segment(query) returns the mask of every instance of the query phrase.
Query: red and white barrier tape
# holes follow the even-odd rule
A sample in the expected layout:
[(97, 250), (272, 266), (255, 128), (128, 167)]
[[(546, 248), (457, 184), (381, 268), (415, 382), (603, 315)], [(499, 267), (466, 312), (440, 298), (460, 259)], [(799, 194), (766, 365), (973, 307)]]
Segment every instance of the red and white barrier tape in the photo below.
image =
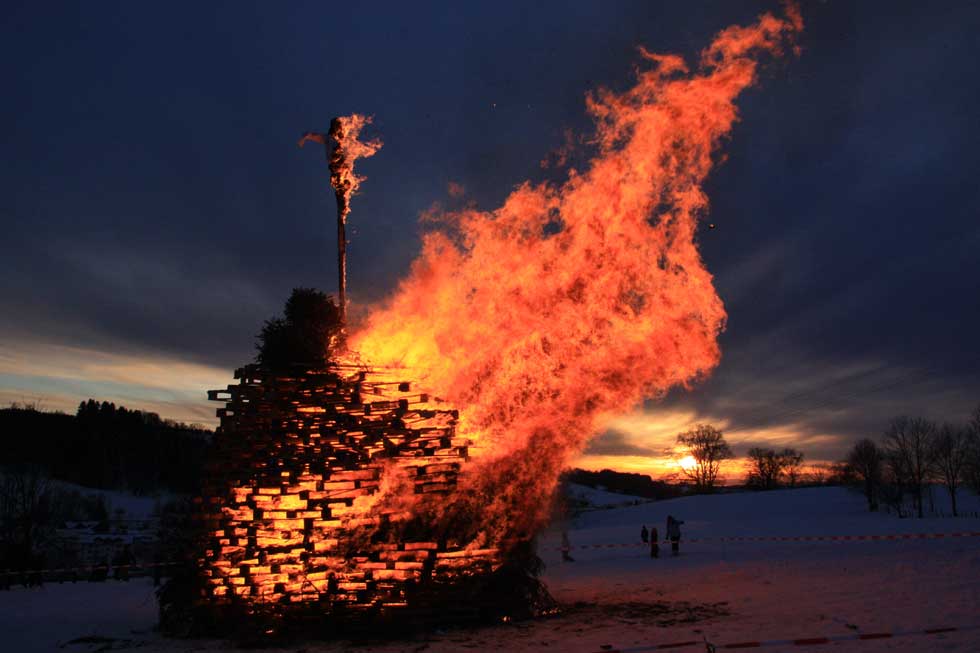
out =
[(81, 567), (54, 568), (48, 569), (33, 569), (17, 571), (12, 571), (8, 570), (0, 571), (0, 576), (24, 576), (49, 573), (59, 573), (76, 572), (105, 571), (111, 572), (117, 569), (150, 569), (156, 567), (163, 567), (180, 565), (186, 563), (176, 562), (160, 562), (160, 563), (106, 564)]
[(694, 640), (620, 648), (603, 646), (597, 653), (638, 653), (657, 650), (676, 649), (698, 646), (704, 647), (709, 651), (737, 649), (759, 648), (775, 646), (809, 646), (826, 644), (843, 641), (861, 641), (887, 639), (917, 635), (935, 635), (980, 630), (979, 626), (933, 628), (887, 632), (862, 633), (832, 636), (805, 637), (799, 638), (732, 642), (724, 644), (714, 644), (705, 640)]
[[(869, 535), (811, 536), (740, 536), (685, 538), (681, 541), (686, 544), (708, 542), (756, 542), (771, 541), (775, 542), (826, 541), (872, 541), (891, 540), (934, 539), (980, 537), (980, 531), (964, 532)], [(0, 570), (0, 576), (13, 576), (42, 573), (58, 573), (115, 569), (145, 569), (179, 565), (184, 563), (176, 562), (160, 562), (158, 563), (139, 563), (115, 565), (95, 565), (79, 567), (26, 570), (18, 571)], [(577, 545), (566, 547), (555, 547), (544, 549), (558, 552), (576, 550), (645, 547), (650, 547), (650, 543), (638, 542), (630, 543), (606, 543)], [(664, 547), (672, 543), (668, 540), (661, 540)]]
[[(928, 539), (942, 539), (976, 537), (980, 537), (980, 532), (955, 532), (951, 533), (926, 533), (871, 535), (802, 536), (740, 536), (718, 537), (686, 538), (680, 540), (684, 543), (721, 542), (797, 542), (828, 541), (870, 541)], [(650, 543), (608, 543), (577, 545), (568, 547), (554, 547), (550, 549), (556, 551), (613, 548), (642, 547), (649, 547)], [(668, 540), (660, 542), (665, 546), (672, 543)]]

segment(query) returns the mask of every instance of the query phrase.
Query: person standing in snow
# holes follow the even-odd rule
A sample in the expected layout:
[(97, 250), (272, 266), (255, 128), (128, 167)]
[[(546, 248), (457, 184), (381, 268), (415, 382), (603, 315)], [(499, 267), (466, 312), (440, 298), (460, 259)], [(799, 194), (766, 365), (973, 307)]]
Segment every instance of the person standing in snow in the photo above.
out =
[(672, 516), (667, 516), (667, 537), (671, 542), (672, 555), (679, 555), (679, 543), (681, 536), (680, 526), (685, 522), (676, 519)]
[(640, 535), (643, 543), (647, 543), (648, 541), (648, 531), (645, 525), (642, 525)]
[(652, 527), (650, 534), (650, 554), (652, 558), (659, 558), (659, 536), (658, 531), (656, 527)]
[(574, 560), (569, 554), (571, 548), (570, 541), (568, 536), (567, 531), (562, 531), (562, 539), (561, 548), (562, 558), (563, 562), (574, 562)]
[(116, 555), (113, 560), (113, 576), (115, 580), (129, 581), (129, 571), (133, 557), (128, 543)]

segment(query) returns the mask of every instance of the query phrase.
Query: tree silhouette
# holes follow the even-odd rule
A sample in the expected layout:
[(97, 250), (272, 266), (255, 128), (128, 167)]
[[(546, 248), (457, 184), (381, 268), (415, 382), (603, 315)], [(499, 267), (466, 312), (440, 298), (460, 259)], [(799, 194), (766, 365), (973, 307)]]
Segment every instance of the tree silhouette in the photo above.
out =
[(45, 543), (54, 533), (50, 517), (53, 510), (52, 489), (47, 477), (38, 466), (26, 466), (21, 468), (8, 470), (0, 477), (0, 564), (17, 569), (41, 568), (42, 562), (39, 557)]
[(899, 486), (903, 485), (911, 491), (918, 518), (923, 518), (923, 490), (934, 469), (935, 455), (935, 442), (937, 431), (936, 425), (931, 421), (921, 418), (912, 418), (903, 416), (892, 420), (882, 437), (884, 447), (887, 454), (886, 459), (893, 475), (898, 480)]
[(865, 496), (868, 502), (869, 511), (878, 511), (878, 500), (882, 479), (882, 471), (885, 454), (874, 441), (865, 438), (855, 444), (848, 454), (847, 462), (851, 470), (863, 483)]
[(682, 445), (694, 460), (695, 464), (689, 468), (682, 468), (683, 473), (694, 483), (697, 492), (708, 492), (712, 491), (718, 479), (721, 461), (733, 457), (733, 453), (726, 441), (722, 432), (710, 425), (697, 424), (692, 430), (677, 435), (677, 444)]
[(970, 451), (970, 435), (967, 429), (954, 425), (944, 424), (939, 430), (935, 438), (933, 457), (938, 474), (947, 489), (951, 499), (952, 514), (958, 517), (957, 500), (957, 491), (966, 474), (969, 463)]
[(194, 492), (198, 484), (210, 430), (162, 419), (157, 414), (90, 400), (80, 403), (76, 415), (15, 408), (0, 408), (0, 433), (7, 435), (2, 461), (3, 467), (36, 466), (51, 478), (94, 488), (127, 490), (139, 494), (153, 493), (165, 489), (175, 492)]
[(967, 437), (968, 459), (965, 474), (966, 472), (967, 481), (972, 487), (975, 492), (980, 493), (980, 405), (978, 405), (972, 413), (970, 420), (967, 425)]
[(333, 298), (314, 288), (295, 288), (286, 303), (283, 317), (277, 317), (267, 320), (257, 338), (257, 362), (272, 369), (281, 369), (296, 365), (324, 367), (340, 344), (343, 332), (343, 325), (340, 319), (340, 311)]
[(797, 483), (804, 456), (803, 452), (790, 448), (786, 448), (781, 451), (756, 447), (749, 450), (748, 455), (750, 466), (749, 476), (747, 480), (747, 485), (760, 489), (774, 489), (782, 485), (784, 478), (793, 486)]

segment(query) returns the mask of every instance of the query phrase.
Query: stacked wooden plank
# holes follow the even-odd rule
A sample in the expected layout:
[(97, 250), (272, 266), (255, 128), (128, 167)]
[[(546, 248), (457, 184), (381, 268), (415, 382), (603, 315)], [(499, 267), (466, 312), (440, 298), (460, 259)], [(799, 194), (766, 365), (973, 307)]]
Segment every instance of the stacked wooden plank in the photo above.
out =
[[(420, 502), (445, 502), (454, 492), (468, 456), (468, 442), (456, 435), (457, 414), (383, 372), (344, 367), (272, 373), (253, 365), (236, 371), (237, 384), (208, 394), (211, 400), (224, 401), (202, 503), (207, 543), (198, 563), (204, 579), (203, 600), (206, 605), (315, 605), (324, 612), (410, 608), (414, 592), (422, 586), (490, 572), (499, 566), (498, 551), (451, 541), (398, 541), (398, 524), (412, 518)], [(392, 480), (398, 481), (392, 500)]]

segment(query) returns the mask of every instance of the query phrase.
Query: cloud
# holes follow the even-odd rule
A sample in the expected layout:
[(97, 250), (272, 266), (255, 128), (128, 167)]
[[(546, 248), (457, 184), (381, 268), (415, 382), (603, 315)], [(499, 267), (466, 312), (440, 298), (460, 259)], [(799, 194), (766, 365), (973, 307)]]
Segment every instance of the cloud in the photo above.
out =
[[(661, 402), (649, 402), (643, 410), (616, 421), (617, 427), (631, 437), (646, 433), (644, 442), (659, 441), (660, 445), (670, 444), (670, 436), (703, 421), (722, 429), (739, 456), (754, 446), (780, 447), (791, 446), (802, 450), (810, 460), (839, 460), (854, 441), (864, 437), (877, 437), (889, 419), (900, 414), (916, 414), (935, 420), (963, 421), (977, 402), (975, 379), (948, 374), (941, 366), (923, 367), (902, 366), (875, 359), (836, 360), (822, 359), (785, 343), (778, 346), (764, 339), (753, 345), (730, 348), (715, 375), (689, 393), (676, 391)], [(770, 349), (781, 354), (772, 357)]]
[(609, 430), (590, 441), (584, 455), (623, 456), (640, 456), (647, 457), (656, 456), (659, 452), (649, 447), (636, 444), (630, 441), (626, 433), (615, 430)]
[(214, 414), (215, 405), (207, 403), (206, 390), (223, 387), (232, 380), (232, 370), (209, 366), (153, 352), (114, 352), (82, 347), (72, 347), (40, 342), (21, 342), (0, 344), (0, 401), (5, 403), (20, 402), (39, 402), (43, 408), (73, 412), (80, 401), (91, 398), (116, 402), (134, 408), (158, 412), (162, 417), (212, 425), (217, 421)]
[(595, 470), (607, 468), (630, 472), (649, 474), (657, 478), (675, 476), (679, 471), (677, 465), (678, 453), (674, 451), (677, 434), (683, 431), (689, 424), (701, 421), (713, 423), (725, 423), (721, 420), (713, 420), (709, 415), (700, 415), (691, 410), (680, 410), (667, 408), (661, 405), (653, 405), (645, 409), (615, 417), (608, 422), (606, 431), (592, 440), (586, 450), (574, 461), (573, 466)]

